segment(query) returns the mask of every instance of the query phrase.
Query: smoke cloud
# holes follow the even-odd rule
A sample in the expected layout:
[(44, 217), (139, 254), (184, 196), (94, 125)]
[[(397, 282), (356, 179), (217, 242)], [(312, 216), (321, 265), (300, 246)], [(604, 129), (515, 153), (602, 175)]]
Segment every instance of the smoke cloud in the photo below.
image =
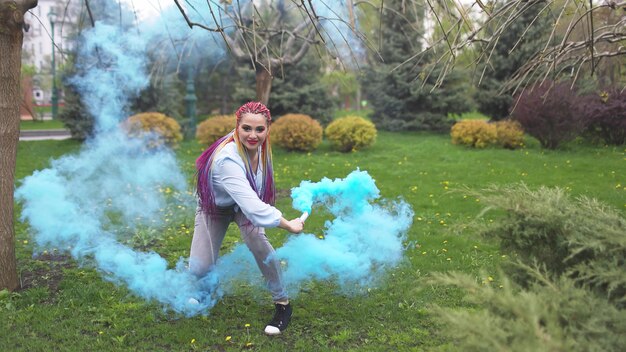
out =
[[(171, 44), (176, 63), (181, 59), (220, 58), (224, 53), (223, 42), (201, 29), (190, 30), (176, 9), (166, 8), (160, 18), (151, 19), (139, 30), (122, 30), (119, 18), (104, 19), (83, 33), (76, 59), (79, 74), (70, 78), (95, 120), (95, 135), (83, 143), (79, 151), (52, 161), (49, 168), (37, 171), (24, 179), (16, 191), (16, 199), (22, 203), (21, 220), (30, 223), (34, 243), (39, 251), (54, 248), (66, 251), (82, 265), (95, 267), (106, 280), (125, 286), (138, 296), (162, 303), (164, 307), (188, 316), (208, 313), (222, 295), (232, 292), (231, 282), (244, 279), (261, 284), (259, 271), (246, 247), (240, 245), (219, 260), (216, 269), (203, 278), (197, 278), (187, 270), (187, 258), (180, 258), (174, 266), (153, 251), (140, 252), (124, 244), (124, 234), (150, 228), (162, 231), (166, 209), (179, 208), (193, 214), (195, 200), (173, 152), (167, 148), (149, 149), (146, 140), (128, 137), (119, 125), (129, 114), (129, 101), (148, 86), (147, 53), (151, 47)], [(402, 240), (411, 223), (412, 211), (405, 202), (381, 202), (373, 179), (365, 171), (355, 171), (343, 180), (323, 180), (317, 183), (306, 181), (293, 190), (294, 208), (310, 212), (318, 206), (332, 214), (334, 220), (327, 222), (323, 240), (312, 234), (292, 236), (275, 254), (285, 265), (285, 281), (294, 296), (303, 282), (310, 280), (334, 280), (344, 288), (369, 285), (386, 269), (397, 264), (402, 256)], [(210, 25), (212, 17), (199, 2), (192, 14), (192, 19)], [(107, 9), (113, 2), (98, 2), (104, 13), (118, 13), (119, 8)], [(198, 50), (190, 50), (189, 37)]]

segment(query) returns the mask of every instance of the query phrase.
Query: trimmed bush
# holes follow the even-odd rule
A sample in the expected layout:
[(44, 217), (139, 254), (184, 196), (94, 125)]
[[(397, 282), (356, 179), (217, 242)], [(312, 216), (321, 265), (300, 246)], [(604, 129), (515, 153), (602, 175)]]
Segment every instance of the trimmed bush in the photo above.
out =
[(526, 89), (519, 97), (518, 103), (511, 114), (513, 119), (517, 120), (528, 134), (538, 139), (542, 147), (549, 149), (555, 149), (562, 143), (578, 137), (585, 130), (587, 123), (582, 110), (576, 90), (571, 88), (571, 84), (566, 82), (553, 82), (547, 81), (542, 84)]
[(130, 137), (142, 138), (147, 141), (147, 146), (151, 148), (158, 148), (166, 145), (175, 149), (183, 138), (180, 125), (176, 120), (161, 113), (155, 112), (147, 112), (134, 115), (122, 123)]
[(585, 99), (585, 110), (590, 123), (589, 131), (603, 139), (604, 142), (611, 145), (622, 145), (626, 143), (626, 93), (620, 89), (614, 88), (600, 92), (599, 94), (587, 96)]
[(196, 138), (202, 145), (210, 145), (233, 130), (236, 126), (236, 117), (233, 113), (229, 115), (218, 115), (207, 119), (199, 124), (198, 125), (196, 131)]
[(271, 126), (272, 141), (278, 145), (288, 150), (303, 151), (312, 151), (321, 143), (322, 139), (323, 130), (319, 122), (307, 115), (301, 114), (286, 114), (277, 119)]
[(496, 128), (497, 140), (497, 144), (505, 148), (510, 149), (514, 149), (522, 147), (524, 144), (524, 132), (519, 122), (512, 120), (506, 119), (508, 120), (502, 120), (495, 123)]
[(497, 139), (497, 134), (496, 125), (488, 123), (487, 121), (481, 120), (462, 120), (453, 125), (451, 129), (452, 144), (460, 144), (477, 148), (482, 148), (496, 143)]
[(347, 116), (335, 120), (328, 125), (325, 131), (326, 137), (332, 144), (334, 148), (342, 152), (355, 151), (373, 145), (377, 136), (377, 131), (375, 125), (371, 122), (361, 117), (355, 116)]

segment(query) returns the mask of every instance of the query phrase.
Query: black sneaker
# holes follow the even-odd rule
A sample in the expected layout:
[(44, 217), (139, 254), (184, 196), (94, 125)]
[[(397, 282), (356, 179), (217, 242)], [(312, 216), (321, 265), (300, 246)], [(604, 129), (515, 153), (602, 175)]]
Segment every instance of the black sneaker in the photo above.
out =
[(268, 324), (265, 329), (265, 333), (268, 335), (277, 335), (286, 329), (290, 321), (292, 313), (292, 308), (290, 304), (285, 305), (276, 303), (275, 306), (275, 313), (273, 318)]

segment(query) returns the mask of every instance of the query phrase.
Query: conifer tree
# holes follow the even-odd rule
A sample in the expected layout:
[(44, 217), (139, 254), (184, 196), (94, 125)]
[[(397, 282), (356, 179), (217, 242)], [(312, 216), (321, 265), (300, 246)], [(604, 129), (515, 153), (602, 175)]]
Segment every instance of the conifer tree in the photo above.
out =
[[(537, 54), (545, 44), (545, 37), (549, 32), (549, 20), (547, 16), (540, 16), (536, 19), (544, 5), (536, 3), (511, 22), (509, 26), (499, 34), (498, 40), (484, 44), (480, 49), (480, 53), (485, 59), (481, 60), (482, 64), (477, 70), (478, 89), (475, 95), (475, 99), (479, 111), (494, 120), (499, 120), (508, 117), (513, 101), (512, 92), (503, 89), (503, 85), (512, 78), (516, 71)], [(487, 26), (488, 31), (493, 33), (497, 26)]]
[(429, 65), (427, 56), (414, 60), (410, 60), (417, 53), (422, 51), (424, 31), (424, 6), (399, 0), (384, 1), (384, 6), (381, 12), (379, 47), (382, 63), (372, 65), (365, 73), (362, 82), (364, 92), (373, 111), (372, 120), (379, 128), (389, 130), (416, 130), (447, 131), (451, 124), (447, 117), (448, 113), (461, 113), (470, 109), (470, 100), (463, 94), (468, 90), (461, 88), (463, 84), (458, 73), (454, 72), (447, 75), (444, 82), (434, 89), (438, 68), (432, 69)]

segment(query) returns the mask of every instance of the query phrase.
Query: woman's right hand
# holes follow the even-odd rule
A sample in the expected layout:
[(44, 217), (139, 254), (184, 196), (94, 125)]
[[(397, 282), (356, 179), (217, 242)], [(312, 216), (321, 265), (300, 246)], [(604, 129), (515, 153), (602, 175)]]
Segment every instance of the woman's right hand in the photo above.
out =
[(304, 223), (299, 217), (292, 220), (287, 220), (284, 218), (282, 218), (279, 227), (284, 229), (292, 233), (299, 233), (303, 231)]

